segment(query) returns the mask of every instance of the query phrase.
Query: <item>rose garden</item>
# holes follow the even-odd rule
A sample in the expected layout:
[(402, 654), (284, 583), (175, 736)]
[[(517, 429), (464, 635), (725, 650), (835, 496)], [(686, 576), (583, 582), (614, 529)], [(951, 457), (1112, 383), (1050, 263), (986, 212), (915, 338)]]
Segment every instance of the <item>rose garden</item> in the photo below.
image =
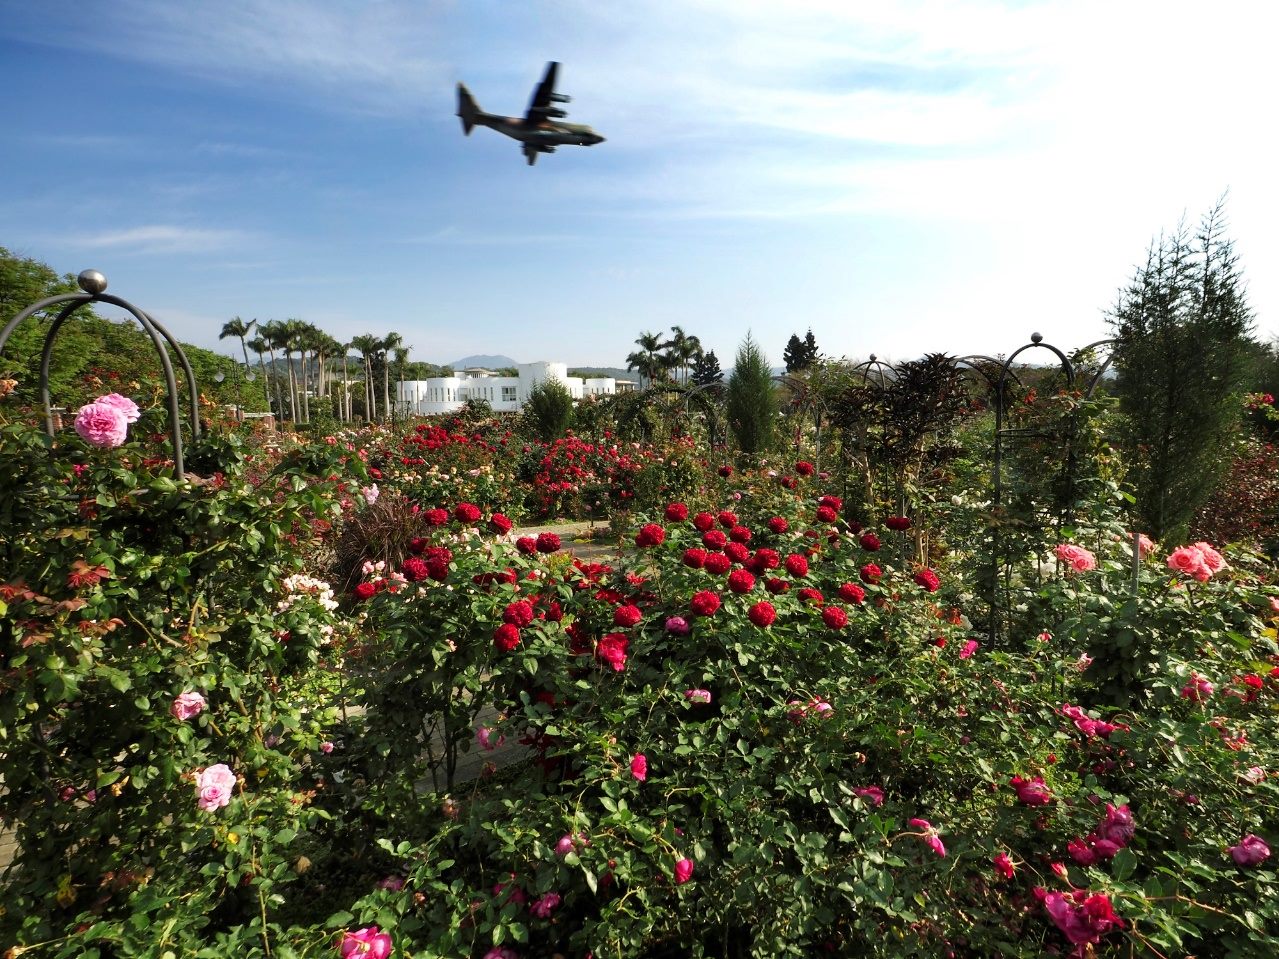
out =
[[(715, 390), (659, 390), (577, 409), (570, 430), (548, 439), (544, 423), (470, 409), (455, 417), (275, 434), (224, 421), (206, 400), (177, 470), (163, 390), (144, 380), (104, 383), (51, 438), (21, 382), (7, 381), (0, 399), (0, 774), (0, 810), (14, 847), (0, 881), (0, 941), (12, 956), (670, 957), (809, 956), (1267, 956), (1279, 950), (1279, 744), (1279, 591), (1264, 524), (1239, 534), (1256, 481), (1234, 471), (1205, 509), (1174, 539), (1145, 535), (1131, 490), (1143, 475), (1113, 442), (1119, 413), (1104, 380), (1027, 367), (1012, 378), (934, 355), (888, 372), (831, 363), (768, 388), (773, 441), (751, 451)], [(1233, 413), (1249, 430), (1268, 430), (1270, 403), (1256, 397)]]

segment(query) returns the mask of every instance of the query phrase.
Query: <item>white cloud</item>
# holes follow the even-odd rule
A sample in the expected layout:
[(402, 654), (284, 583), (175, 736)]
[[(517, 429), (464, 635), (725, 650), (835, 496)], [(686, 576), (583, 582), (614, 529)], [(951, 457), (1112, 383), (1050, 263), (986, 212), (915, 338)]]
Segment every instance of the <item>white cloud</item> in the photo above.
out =
[(248, 235), (242, 231), (192, 228), (167, 225), (148, 225), (65, 237), (60, 241), (69, 246), (90, 250), (135, 253), (188, 253), (221, 250), (246, 241)]

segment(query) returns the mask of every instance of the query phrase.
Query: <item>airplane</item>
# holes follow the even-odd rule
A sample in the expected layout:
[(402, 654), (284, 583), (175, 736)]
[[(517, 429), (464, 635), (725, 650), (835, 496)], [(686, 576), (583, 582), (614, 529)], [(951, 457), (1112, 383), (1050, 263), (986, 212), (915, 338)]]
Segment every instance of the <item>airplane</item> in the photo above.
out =
[(567, 112), (554, 104), (571, 102), (571, 96), (554, 92), (559, 62), (550, 62), (541, 81), (535, 89), (525, 117), (506, 117), (483, 112), (464, 84), (458, 83), (458, 112), (465, 134), (469, 136), (475, 126), (484, 126), (521, 141), (528, 166), (534, 165), (540, 153), (554, 153), (558, 145), (574, 145), (591, 146), (602, 142), (606, 139), (594, 132), (589, 126), (562, 122)]

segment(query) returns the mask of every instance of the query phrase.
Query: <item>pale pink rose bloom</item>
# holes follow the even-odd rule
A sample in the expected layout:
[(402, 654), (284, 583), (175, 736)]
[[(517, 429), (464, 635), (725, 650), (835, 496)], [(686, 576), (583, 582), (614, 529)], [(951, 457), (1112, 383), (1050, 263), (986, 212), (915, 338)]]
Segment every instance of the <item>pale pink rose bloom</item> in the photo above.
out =
[(329, 741), (326, 741), (321, 743), (319, 748), (323, 753), (328, 754), (332, 753), (335, 747), (333, 742)]
[(387, 959), (392, 949), (392, 940), (389, 934), (380, 932), (379, 927), (375, 925), (351, 932), (345, 931), (338, 948), (342, 959)]
[(1205, 542), (1197, 542), (1192, 544), (1194, 548), (1198, 549), (1202, 555), (1204, 563), (1211, 574), (1215, 574), (1223, 569), (1227, 566), (1223, 556), (1209, 544)]
[(1253, 766), (1240, 774), (1240, 778), (1244, 781), (1254, 785), (1263, 782), (1266, 778), (1267, 774), (1263, 767), (1259, 766)]
[(125, 415), (126, 422), (132, 424), (140, 418), (140, 409), (134, 401), (117, 393), (111, 393), (98, 398), (93, 402), (115, 407)]
[(701, 689), (689, 689), (684, 692), (685, 699), (692, 703), (709, 704), (712, 700), (712, 695), (709, 690)]
[(1236, 864), (1242, 867), (1248, 867), (1258, 865), (1270, 856), (1271, 850), (1264, 840), (1254, 834), (1244, 835), (1236, 846), (1229, 847), (1228, 851)]
[(180, 721), (185, 721), (197, 715), (206, 708), (206, 701), (200, 693), (193, 691), (184, 691), (176, 697), (170, 708), (171, 714)]
[(371, 506), (377, 502), (381, 491), (376, 483), (362, 489), (361, 493), (367, 504)]
[(1096, 559), (1093, 553), (1079, 546), (1072, 544), (1064, 543), (1058, 545), (1054, 551), (1057, 558), (1068, 565), (1075, 572), (1080, 573), (1090, 571), (1096, 568)]
[(74, 425), (77, 433), (89, 444), (99, 448), (110, 449), (118, 447), (124, 443), (127, 437), (128, 420), (125, 413), (117, 407), (99, 402), (94, 402), (81, 407), (76, 416)]
[(229, 804), (232, 793), (236, 784), (236, 775), (224, 764), (216, 764), (206, 768), (197, 775), (198, 806), (202, 810), (208, 812), (214, 811)]
[(1212, 576), (1212, 571), (1204, 554), (1197, 546), (1182, 546), (1174, 550), (1166, 559), (1166, 563), (1169, 568), (1176, 572), (1204, 583)]
[(1155, 542), (1149, 538), (1146, 534), (1138, 534), (1138, 546), (1140, 557), (1144, 560), (1154, 553), (1156, 546)]

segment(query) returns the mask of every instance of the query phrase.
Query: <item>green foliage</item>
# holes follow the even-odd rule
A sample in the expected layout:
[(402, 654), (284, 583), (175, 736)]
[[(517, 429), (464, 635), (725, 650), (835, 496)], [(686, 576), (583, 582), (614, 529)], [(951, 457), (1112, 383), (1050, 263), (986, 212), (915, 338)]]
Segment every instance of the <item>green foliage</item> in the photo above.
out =
[(566, 434), (573, 421), (573, 398), (568, 388), (557, 379), (551, 378), (536, 385), (531, 391), (522, 411), (522, 418), (534, 436), (547, 443)]
[(796, 373), (804, 371), (813, 365), (819, 358), (819, 353), (811, 327), (802, 341), (797, 334), (792, 334), (784, 350), (783, 358), (786, 373)]
[(1115, 352), (1121, 408), (1126, 417), (1119, 439), (1132, 466), (1138, 512), (1147, 530), (1156, 537), (1183, 538), (1196, 511), (1211, 494), (1227, 466), (1229, 448), (1239, 426), (1238, 400), (1248, 372), (1251, 317), (1238, 260), (1224, 232), (1223, 211), (1220, 204), (1205, 216), (1193, 239), (1184, 225), (1151, 246), (1146, 262), (1120, 297), (1109, 319), (1119, 340)]
[(692, 380), (695, 385), (706, 386), (722, 382), (723, 374), (717, 357), (713, 350), (701, 355), (694, 363), (692, 370)]
[(726, 413), (729, 426), (742, 453), (756, 455), (772, 449), (776, 428), (777, 406), (770, 365), (749, 333), (737, 351), (734, 370), (728, 381), (726, 393)]

